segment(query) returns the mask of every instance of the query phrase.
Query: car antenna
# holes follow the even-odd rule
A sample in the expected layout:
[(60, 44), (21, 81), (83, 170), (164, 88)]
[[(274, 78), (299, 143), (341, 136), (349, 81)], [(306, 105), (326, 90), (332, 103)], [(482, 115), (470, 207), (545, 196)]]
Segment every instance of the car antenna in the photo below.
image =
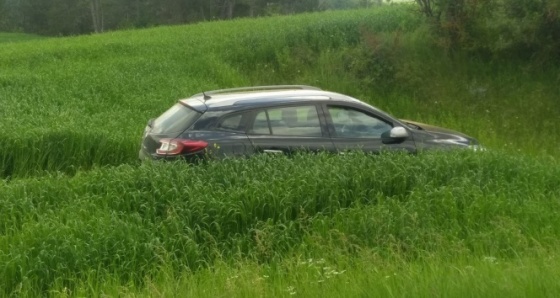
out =
[(202, 93), (204, 97), (203, 98), (205, 101), (211, 99), (211, 96), (205, 94), (205, 92), (202, 92)]

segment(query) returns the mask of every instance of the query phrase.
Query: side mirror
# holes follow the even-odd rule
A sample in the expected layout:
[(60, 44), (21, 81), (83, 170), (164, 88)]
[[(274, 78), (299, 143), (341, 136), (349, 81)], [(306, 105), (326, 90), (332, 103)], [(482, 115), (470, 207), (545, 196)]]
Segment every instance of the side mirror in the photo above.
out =
[(386, 132), (385, 132), (381, 135), (383, 143), (388, 144), (397, 143), (401, 142), (408, 137), (409, 137), (409, 134), (407, 130), (403, 127), (398, 126), (400, 127), (394, 127), (390, 130)]

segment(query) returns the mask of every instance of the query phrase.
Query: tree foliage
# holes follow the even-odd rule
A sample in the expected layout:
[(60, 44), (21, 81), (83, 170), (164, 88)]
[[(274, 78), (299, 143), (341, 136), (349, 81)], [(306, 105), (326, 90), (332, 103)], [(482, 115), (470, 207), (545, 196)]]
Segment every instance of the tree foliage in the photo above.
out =
[(415, 0), (420, 8), (420, 12), (428, 18), (437, 37), (440, 45), (453, 52), (457, 50), (467, 50), (490, 55), (509, 55), (513, 54), (519, 57), (528, 58), (552, 57), (560, 60), (560, 0)]

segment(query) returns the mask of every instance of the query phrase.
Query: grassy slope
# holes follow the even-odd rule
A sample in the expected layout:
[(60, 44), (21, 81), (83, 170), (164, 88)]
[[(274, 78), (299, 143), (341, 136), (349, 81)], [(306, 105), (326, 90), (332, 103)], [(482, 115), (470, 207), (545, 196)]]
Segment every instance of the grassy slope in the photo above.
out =
[[(560, 84), (556, 66), (537, 68), (520, 61), (499, 64), (443, 55), (430, 47), (423, 24), (405, 8), (386, 7), (380, 10), (352, 11), (182, 26), (5, 44), (0, 49), (0, 175), (18, 178), (0, 182), (0, 277), (4, 292), (33, 295), (53, 288), (62, 297), (65, 289), (97, 295), (122, 292), (149, 296), (167, 291), (213, 295), (208, 282), (217, 273), (216, 284), (235, 295), (250, 296), (262, 290), (265, 295), (289, 295), (292, 285), (299, 294), (325, 294), (315, 279), (332, 268), (347, 270), (328, 290), (331, 294), (343, 291), (360, 296), (363, 288), (379, 294), (429, 295), (430, 291), (453, 294), (474, 286), (482, 294), (500, 290), (510, 293), (546, 294), (542, 288), (548, 285), (552, 294), (558, 293), (553, 284), (558, 271), (554, 252), (559, 246), (558, 200), (560, 196), (558, 163), (560, 135), (553, 133)], [(502, 152), (519, 152), (542, 157), (526, 158), (498, 154), (408, 157), (317, 157), (288, 160), (257, 159), (190, 168), (179, 165), (137, 165), (135, 160), (140, 134), (147, 119), (162, 112), (177, 99), (204, 90), (234, 86), (282, 83), (310, 84), (360, 97), (402, 118), (410, 118), (459, 129), (479, 138), (483, 143)], [(310, 258), (326, 260), (328, 267), (318, 263), (297, 265)], [(454, 276), (461, 276), (465, 282), (447, 286)], [(392, 272), (398, 276), (388, 285), (383, 278)], [(503, 281), (504, 288), (490, 288), (494, 279)], [(274, 281), (264, 282), (261, 275), (278, 276)], [(81, 171), (108, 164), (121, 166)], [(394, 75), (386, 82), (382, 75), (388, 71)], [(544, 263), (550, 264), (542, 273), (537, 270)], [(55, 172), (78, 174), (72, 178)], [(372, 257), (382, 263), (367, 264)]]
[[(5, 175), (27, 175), (42, 169), (72, 172), (74, 168), (88, 168), (94, 165), (113, 165), (135, 161), (140, 132), (148, 119), (158, 115), (178, 99), (204, 90), (243, 85), (286, 82), (284, 78), (268, 75), (262, 80), (257, 79), (244, 69), (259, 64), (276, 64), (276, 51), (295, 44), (329, 48), (357, 42), (359, 35), (355, 28), (362, 23), (389, 30), (399, 26), (399, 22), (390, 22), (389, 15), (366, 11), (360, 11), (260, 20), (240, 20), (230, 23), (218, 22), (188, 26), (161, 28), (129, 32), (118, 32), (95, 36), (55, 39), (29, 44), (10, 44), (0, 49), (0, 84), (2, 91), (0, 117), (5, 120), (0, 123), (1, 136), (0, 169)], [(310, 81), (292, 77), (290, 83), (306, 83)], [(33, 154), (33, 149), (41, 154)]]
[[(178, 99), (205, 90), (235, 86), (285, 83), (310, 84), (356, 96), (392, 113), (398, 117), (429, 122), (457, 129), (473, 135), (492, 148), (514, 148), (530, 154), (558, 154), (558, 134), (551, 133), (558, 110), (556, 99), (560, 87), (557, 67), (533, 70), (523, 63), (493, 64), (446, 57), (438, 50), (430, 49), (429, 39), (420, 20), (414, 17), (410, 7), (369, 10), (339, 12), (250, 20), (242, 20), (109, 33), (100, 35), (52, 39), (33, 42), (7, 44), (0, 48), (0, 118), (0, 176), (31, 176), (43, 170), (73, 173), (78, 169), (87, 169), (97, 165), (115, 165), (134, 162), (140, 134), (147, 120), (158, 115)], [(391, 73), (392, 78), (385, 78), (385, 73)]]

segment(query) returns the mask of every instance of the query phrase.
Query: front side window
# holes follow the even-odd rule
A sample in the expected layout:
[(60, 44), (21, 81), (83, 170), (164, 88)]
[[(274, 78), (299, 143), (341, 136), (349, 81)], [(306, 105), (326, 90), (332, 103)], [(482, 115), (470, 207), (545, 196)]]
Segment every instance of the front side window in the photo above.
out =
[(329, 106), (328, 111), (331, 117), (335, 132), (337, 137), (350, 138), (380, 138), (382, 133), (388, 131), (392, 128), (392, 125), (378, 118), (352, 108), (346, 107)]
[(272, 108), (258, 112), (251, 132), (255, 134), (269, 134), (281, 136), (305, 136), (307, 137), (322, 136), (321, 126), (317, 110), (315, 106), (299, 106), (295, 107), (288, 107)]

